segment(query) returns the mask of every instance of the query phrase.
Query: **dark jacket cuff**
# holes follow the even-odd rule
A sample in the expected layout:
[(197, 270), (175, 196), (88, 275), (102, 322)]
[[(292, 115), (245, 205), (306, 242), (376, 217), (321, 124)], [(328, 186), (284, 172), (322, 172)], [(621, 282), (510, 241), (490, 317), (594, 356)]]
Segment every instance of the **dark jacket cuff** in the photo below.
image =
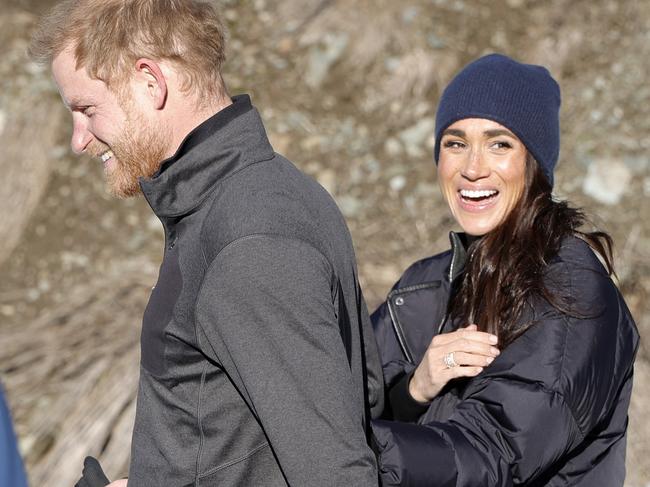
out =
[(378, 463), (381, 487), (419, 487), (423, 486), (454, 487), (457, 483), (457, 470), (455, 456), (453, 449), (439, 433), (427, 425), (416, 425), (391, 421), (373, 420), (372, 425), (373, 442), (378, 454)]
[(398, 421), (407, 422), (415, 422), (427, 411), (429, 404), (421, 403), (417, 401), (410, 395), (408, 387), (415, 370), (414, 368), (410, 373), (406, 374), (389, 389), (389, 400), (394, 419)]

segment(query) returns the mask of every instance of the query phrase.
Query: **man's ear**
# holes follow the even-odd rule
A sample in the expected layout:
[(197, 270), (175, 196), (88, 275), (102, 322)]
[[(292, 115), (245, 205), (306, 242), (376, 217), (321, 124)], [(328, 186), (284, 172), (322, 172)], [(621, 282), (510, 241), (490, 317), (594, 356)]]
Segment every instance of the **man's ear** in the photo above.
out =
[(168, 94), (168, 88), (166, 78), (161, 67), (157, 62), (147, 58), (140, 58), (135, 62), (136, 78), (141, 84), (139, 85), (144, 88), (146, 97), (150, 99), (154, 109), (159, 110), (164, 108)]

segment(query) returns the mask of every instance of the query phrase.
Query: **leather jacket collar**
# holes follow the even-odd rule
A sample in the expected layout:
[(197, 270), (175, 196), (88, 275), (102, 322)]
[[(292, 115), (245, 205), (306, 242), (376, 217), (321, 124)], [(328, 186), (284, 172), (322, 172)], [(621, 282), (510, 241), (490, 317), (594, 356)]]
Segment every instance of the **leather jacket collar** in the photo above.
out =
[(467, 252), (471, 244), (480, 238), (461, 232), (455, 232), (451, 231), (449, 235), (451, 246), (452, 255), (449, 267), (446, 273), (447, 278), (450, 283), (463, 273), (467, 259)]

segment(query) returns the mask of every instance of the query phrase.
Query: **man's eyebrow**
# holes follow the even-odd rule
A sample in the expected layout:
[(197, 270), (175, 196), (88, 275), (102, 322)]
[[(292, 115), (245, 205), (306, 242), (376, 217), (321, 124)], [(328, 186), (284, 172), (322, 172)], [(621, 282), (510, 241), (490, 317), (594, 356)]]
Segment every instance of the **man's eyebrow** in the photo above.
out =
[(87, 99), (82, 99), (77, 97), (73, 97), (68, 100), (62, 97), (63, 102), (66, 107), (72, 111), (81, 108), (90, 106), (93, 104), (91, 100)]

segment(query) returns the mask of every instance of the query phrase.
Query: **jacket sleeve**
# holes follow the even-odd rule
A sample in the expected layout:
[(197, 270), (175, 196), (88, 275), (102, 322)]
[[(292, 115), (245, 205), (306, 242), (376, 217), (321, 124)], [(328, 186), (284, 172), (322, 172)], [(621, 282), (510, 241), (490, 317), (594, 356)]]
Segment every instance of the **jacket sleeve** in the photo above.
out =
[(372, 419), (381, 417), (385, 405), (383, 372), (380, 355), (372, 325), (362, 293), (360, 286), (358, 289), (358, 301), (360, 309), (360, 315), (359, 320), (361, 324), (363, 346), (366, 362), (366, 384), (368, 403), (369, 415)]
[(451, 485), (462, 487), (479, 485), (504, 486), (523, 484), (533, 479), (583, 440), (583, 436), (564, 397), (537, 384), (515, 379), (498, 379), (492, 378), (474, 395), (460, 403), (452, 417), (444, 422), (434, 422), (423, 425), (405, 425), (393, 422), (373, 422), (373, 430), (380, 453), (380, 477), (384, 486), (402, 486)]
[(258, 235), (241, 239), (224, 248), (211, 264), (205, 277), (197, 309), (200, 331), (240, 393), (260, 422), (289, 485), (340, 486), (377, 486), (376, 460), (367, 442), (364, 428), (362, 391), (355, 387), (333, 304), (332, 271), (330, 264), (322, 254), (306, 243), (277, 236)]
[[(470, 390), (447, 421), (408, 426), (412, 430), (393, 422), (373, 422), (373, 432), (379, 453), (380, 477), (384, 486), (408, 486), (445, 485), (455, 475), (455, 487), (466, 487), (478, 485), (507, 486), (524, 484), (544, 478), (551, 468), (577, 448), (596, 426), (613, 411), (619, 394), (630, 393), (622, 391), (622, 384), (629, 383), (634, 355), (634, 340), (630, 340), (615, 353), (613, 344), (607, 349), (608, 332), (603, 336), (600, 330), (609, 329), (616, 333), (617, 327), (604, 315), (594, 320), (579, 320), (567, 323), (562, 316), (539, 323), (507, 348), (485, 373), (470, 386)], [(558, 371), (554, 381), (546, 368)], [(567, 339), (553, 340), (565, 335)]]
[(0, 485), (4, 486), (21, 487), (26, 487), (27, 485), (24, 469), (18, 450), (8, 407), (4, 400), (2, 388), (0, 391)]

